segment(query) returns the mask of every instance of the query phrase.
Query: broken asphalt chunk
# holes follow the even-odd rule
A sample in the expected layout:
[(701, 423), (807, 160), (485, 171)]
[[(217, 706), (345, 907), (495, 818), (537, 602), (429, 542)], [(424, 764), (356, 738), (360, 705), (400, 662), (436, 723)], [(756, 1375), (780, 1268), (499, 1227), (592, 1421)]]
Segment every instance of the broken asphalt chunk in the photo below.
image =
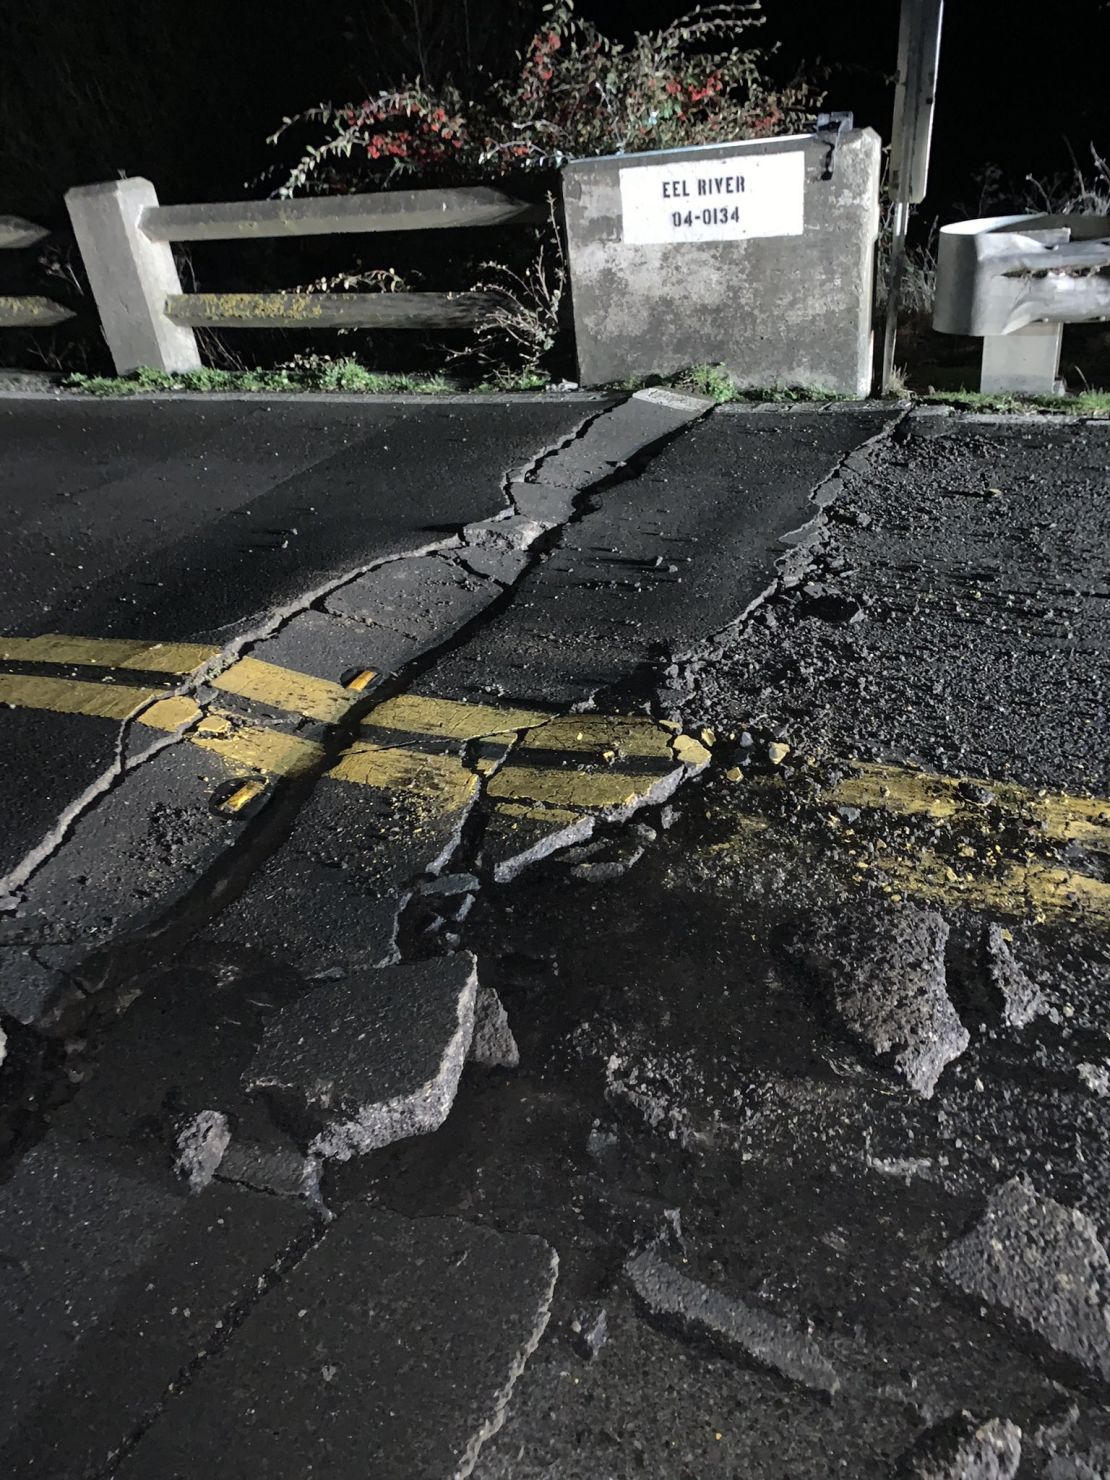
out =
[(501, 1233), (449, 1219), (407, 1219), (368, 1205), (346, 1210), (295, 1269), (263, 1296), (223, 1349), (200, 1366), (187, 1386), (170, 1398), (116, 1472), (119, 1480), (166, 1480), (173, 1476), (362, 1476), (369, 1480), (461, 1480), (472, 1473), (483, 1442), (500, 1428), (513, 1387), (547, 1324), (557, 1269), (556, 1253), (537, 1237)]
[(519, 1049), (509, 1024), (507, 1014), (499, 996), (493, 988), (479, 985), (476, 991), (473, 1034), (468, 1059), (487, 1067), (517, 1068), (520, 1061)]
[(124, 1147), (94, 1147), (51, 1132), (22, 1159), (0, 1191), (4, 1259), (0, 1259), (0, 1356), (5, 1374), (5, 1401), (0, 1416), (0, 1474), (75, 1480), (108, 1472), (110, 1458), (160, 1405), (167, 1390), (218, 1334), (230, 1308), (249, 1304), (272, 1271), (308, 1240), (312, 1225), (306, 1205), (215, 1183), (193, 1198), (167, 1169), (151, 1172), (138, 1167)]
[(786, 1321), (688, 1278), (650, 1250), (639, 1253), (625, 1263), (624, 1272), (649, 1317), (666, 1326), (677, 1327), (682, 1334), (708, 1341), (728, 1356), (750, 1361), (810, 1390), (831, 1397), (841, 1386), (836, 1372), (809, 1337), (797, 1333)]
[(926, 1430), (903, 1455), (895, 1471), (897, 1480), (1013, 1480), (1021, 1460), (1022, 1429), (1007, 1419), (993, 1418), (981, 1423), (966, 1411), (939, 1423)]
[(406, 965), (381, 968), (318, 987), (274, 1016), (244, 1077), (248, 1090), (265, 1092), (280, 1110), (312, 1136), (310, 1154), (342, 1161), (402, 1138), (435, 1130), (448, 1115), (473, 1035), (477, 976), (474, 957), (464, 954)]
[(993, 924), (988, 927), (986, 942), (989, 978), (992, 986), (1001, 997), (1003, 1005), (1003, 1021), (1010, 1027), (1024, 1027), (1037, 1016), (1047, 1011), (1048, 1004), (1040, 988), (1028, 975), (1018, 961), (1007, 939), (1007, 934), (999, 924)]
[(187, 1178), (191, 1192), (199, 1192), (211, 1182), (217, 1171), (231, 1141), (231, 1132), (227, 1117), (220, 1111), (203, 1110), (185, 1124), (178, 1135), (175, 1168), (180, 1176)]
[(966, 1050), (970, 1039), (947, 993), (944, 952), (950, 927), (937, 913), (906, 906), (898, 908), (876, 907), (810, 918), (787, 944), (789, 953), (828, 995), (833, 1010), (851, 1033), (876, 1055), (889, 1063), (915, 1093), (930, 1098), (943, 1068)]
[(643, 807), (664, 802), (687, 776), (703, 770), (711, 755), (701, 740), (642, 715), (571, 714), (554, 717), (546, 724), (528, 731), (497, 773), (487, 782), (486, 795), (494, 805), (482, 842), (482, 857), (498, 882), (510, 881), (521, 869), (559, 849), (589, 838), (597, 821), (625, 821)]
[(982, 1218), (967, 1235), (950, 1246), (940, 1260), (942, 1272), (966, 1295), (1000, 1311), (1022, 1329), (1041, 1339), (1052, 1351), (1104, 1383), (1110, 1382), (1110, 1260), (1093, 1222), (1083, 1213), (1037, 1193), (1028, 1179), (1019, 1176), (999, 1186), (992, 1195)]

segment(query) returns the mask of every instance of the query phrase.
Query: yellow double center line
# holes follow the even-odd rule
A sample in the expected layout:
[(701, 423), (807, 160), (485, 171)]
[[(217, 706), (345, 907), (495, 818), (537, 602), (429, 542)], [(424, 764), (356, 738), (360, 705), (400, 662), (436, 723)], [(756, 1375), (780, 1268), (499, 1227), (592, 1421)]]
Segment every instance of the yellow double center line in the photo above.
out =
[[(362, 722), (359, 735), (326, 770), (327, 778), (409, 795), (427, 812), (452, 811), (470, 803), (485, 771), (486, 795), (507, 825), (567, 826), (585, 813), (630, 808), (682, 762), (696, 769), (708, 761), (707, 734), (698, 739), (643, 715), (555, 714), (520, 707), (468, 703), (410, 693), (382, 701)], [(104, 679), (32, 672), (0, 673), (0, 704), (137, 724), (182, 738), (221, 761), (223, 776), (251, 782), (232, 795), (231, 811), (248, 803), (270, 778), (294, 777), (324, 766), (326, 752), (318, 740), (166, 688), (202, 682), (219, 693), (324, 726), (336, 724), (364, 699), (373, 670), (363, 669), (350, 686), (245, 656), (218, 672), (219, 649), (201, 645), (50, 635), (0, 639), (0, 663), (104, 671)], [(1110, 801), (1027, 789), (1015, 783), (926, 773), (891, 765), (849, 761), (844, 775), (810, 799), (818, 810), (855, 807), (880, 815), (951, 823), (970, 840), (953, 855), (891, 843), (873, 857), (861, 849), (854, 866), (857, 879), (880, 874), (887, 892), (1036, 918), (1069, 913), (1110, 927), (1110, 883), (1033, 855), (1040, 845), (1076, 845), (1110, 856)], [(751, 813), (738, 819), (735, 847), (753, 847), (756, 837), (789, 851), (792, 841)], [(1001, 830), (1016, 831), (1029, 847), (1004, 852)], [(461, 748), (476, 740), (484, 754), (474, 766), (463, 762)], [(127, 681), (130, 674), (164, 678), (164, 685)], [(990, 803), (977, 802), (968, 787), (985, 788)]]
[[(627, 805), (649, 790), (661, 770), (672, 771), (677, 763), (705, 764), (709, 753), (700, 743), (646, 717), (556, 716), (540, 711), (405, 694), (379, 703), (362, 723), (360, 735), (326, 771), (328, 778), (387, 790), (415, 792), (438, 810), (460, 807), (472, 799), (480, 778), (457, 754), (467, 741), (488, 741), (491, 757), (478, 761), (477, 771), (494, 771), (525, 731), (520, 754), (489, 780), (489, 795), (499, 805), (555, 823), (561, 810), (586, 811)], [(211, 672), (220, 650), (196, 644), (159, 644), (53, 635), (0, 639), (0, 662), (105, 669), (104, 680), (35, 673), (0, 673), (0, 703), (20, 708), (90, 716), (172, 733), (219, 758), (232, 776), (294, 777), (323, 765), (324, 747), (312, 738), (253, 721), (244, 714), (215, 705), (203, 707), (187, 694), (166, 694), (164, 688), (126, 682), (129, 671), (162, 676), (179, 683), (203, 681), (216, 691), (323, 725), (336, 724), (364, 697), (373, 670), (361, 670), (353, 687), (244, 656), (220, 672)], [(235, 794), (245, 804), (258, 789)]]
[[(1036, 853), (1073, 844), (1100, 855), (1110, 855), (1110, 800), (1030, 789), (1012, 782), (931, 773), (893, 765), (852, 760), (844, 764), (845, 775), (805, 797), (814, 820), (823, 814), (835, 833), (851, 882), (872, 881), (894, 900), (908, 896), (953, 909), (969, 908), (1037, 921), (1062, 916), (1110, 929), (1110, 884), (1095, 871), (1086, 873)], [(762, 809), (784, 785), (778, 777), (741, 783), (732, 839), (711, 846), (713, 852), (751, 857), (757, 851), (787, 858), (805, 845), (795, 826), (777, 823), (774, 806)], [(952, 831), (944, 851), (922, 836), (917, 846), (897, 828), (884, 836), (860, 835), (854, 824), (844, 822), (838, 809), (849, 807), (882, 819), (906, 819), (950, 825)]]

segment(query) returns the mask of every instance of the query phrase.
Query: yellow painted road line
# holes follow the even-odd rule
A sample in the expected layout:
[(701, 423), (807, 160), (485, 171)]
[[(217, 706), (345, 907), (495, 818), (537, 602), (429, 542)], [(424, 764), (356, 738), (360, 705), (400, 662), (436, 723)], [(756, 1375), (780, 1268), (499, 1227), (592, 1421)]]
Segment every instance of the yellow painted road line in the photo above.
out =
[(206, 722), (206, 717), (198, 704), (191, 698), (181, 695), (171, 695), (156, 702), (137, 716), (137, 722), (147, 727), (167, 732), (172, 732), (185, 726), (199, 723), (203, 727)]
[(218, 655), (220, 649), (206, 645), (187, 643), (156, 643), (135, 639), (104, 639), (68, 636), (59, 634), (45, 634), (32, 637), (0, 636), (0, 660), (46, 663), (71, 666), (84, 666), (131, 669), (177, 676), (187, 675)]
[(1063, 916), (1087, 921), (1102, 928), (1110, 926), (1110, 883), (1058, 867), (1036, 862), (1011, 864), (995, 872), (967, 870), (957, 871), (948, 860), (927, 849), (913, 855), (885, 855), (877, 868), (897, 888), (908, 895), (952, 908), (970, 907), (1020, 918), (1030, 915), (1039, 920)]
[(1029, 810), (1034, 820), (1042, 825), (1046, 837), (1058, 841), (1074, 841), (1093, 850), (1110, 852), (1110, 801), (1103, 799), (1089, 799), (1050, 794), (1029, 804)]
[(997, 782), (984, 778), (964, 778), (912, 770), (892, 765), (853, 761), (854, 775), (843, 778), (824, 795), (832, 805), (851, 805), (944, 820), (955, 818), (973, 826), (994, 827), (983, 805), (970, 803), (960, 792), (961, 785), (970, 784), (986, 788), (993, 794), (992, 806), (1030, 825), (1045, 839), (1055, 842), (1075, 841), (1099, 851), (1110, 851), (1110, 801), (1056, 793), (1038, 792), (1011, 782)]
[(470, 703), (405, 693), (385, 701), (376, 707), (363, 722), (363, 728), (369, 732), (386, 729), (435, 738), (463, 741), (548, 725), (552, 718), (550, 714), (529, 710)]
[(509, 762), (487, 782), (487, 794), (494, 800), (545, 804), (582, 811), (628, 806), (648, 793), (667, 776), (667, 772), (634, 774), (608, 770), (588, 771), (569, 766), (565, 768), (534, 767)]
[(265, 791), (265, 783), (257, 779), (247, 779), (225, 798), (221, 804), (222, 810), (233, 815), (238, 814)]
[(256, 726), (241, 725), (231, 727), (228, 733), (219, 735), (206, 734), (202, 731), (186, 736), (190, 743), (217, 756), (236, 774), (260, 772), (277, 777), (293, 777), (304, 774), (320, 764), (325, 756), (321, 746), (298, 736)]
[[(709, 750), (700, 742), (646, 716), (571, 715), (553, 717), (546, 725), (525, 734), (519, 747), (487, 784), (487, 794), (495, 800), (586, 811), (629, 806), (648, 794), (679, 765), (703, 766), (709, 759)], [(621, 759), (659, 762), (658, 770), (625, 771), (620, 768)], [(563, 765), (530, 765), (529, 758), (540, 751), (566, 758)]]
[(182, 695), (161, 696), (162, 690), (20, 675), (0, 675), (0, 701), (27, 707), (123, 721), (133, 716), (142, 726), (170, 734), (188, 725), (196, 727), (184, 737), (191, 743), (218, 755), (235, 770), (259, 770), (285, 776), (302, 772), (323, 758), (323, 748), (299, 737), (238, 722), (238, 717), (216, 710), (205, 713), (192, 698)]
[(573, 714), (553, 717), (541, 729), (525, 734), (520, 750), (537, 749), (577, 753), (584, 760), (632, 758), (658, 759), (673, 762), (675, 733), (647, 716), (607, 716), (592, 714)]
[(421, 794), (433, 802), (437, 809), (452, 811), (469, 804), (477, 792), (479, 778), (456, 757), (448, 755), (424, 754), (404, 749), (356, 742), (343, 753), (326, 775), (330, 778), (392, 791), (402, 790)]
[(358, 693), (345, 688), (341, 684), (247, 657), (239, 660), (209, 682), (216, 689), (328, 724), (338, 722), (358, 700)]
[(0, 674), (0, 703), (23, 709), (43, 710), (123, 721), (160, 696), (161, 689), (33, 675)]
[(533, 806), (503, 801), (497, 804), (496, 810), (499, 815), (514, 820), (525, 820), (555, 826), (563, 826), (582, 821), (582, 813), (553, 807)]

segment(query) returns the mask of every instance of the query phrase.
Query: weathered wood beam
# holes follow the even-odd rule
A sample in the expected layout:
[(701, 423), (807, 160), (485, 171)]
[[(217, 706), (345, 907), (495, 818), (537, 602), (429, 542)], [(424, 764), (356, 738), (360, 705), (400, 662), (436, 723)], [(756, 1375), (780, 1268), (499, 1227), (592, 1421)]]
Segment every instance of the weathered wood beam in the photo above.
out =
[(0, 249), (17, 249), (31, 246), (49, 235), (49, 229), (37, 225), (22, 218), (11, 216), (0, 216)]
[(367, 328), (386, 329), (471, 327), (482, 321), (498, 303), (496, 295), (476, 293), (339, 293), (272, 293), (211, 293), (172, 295), (166, 301), (166, 314), (173, 323), (195, 327), (308, 328)]
[(0, 296), (0, 327), (45, 327), (63, 322), (76, 316), (72, 311), (46, 297), (30, 296)]
[(525, 203), (489, 186), (441, 190), (389, 191), (375, 194), (150, 207), (143, 212), (140, 225), (146, 237), (158, 241), (192, 241), (237, 239), (489, 226), (543, 220), (546, 208)]

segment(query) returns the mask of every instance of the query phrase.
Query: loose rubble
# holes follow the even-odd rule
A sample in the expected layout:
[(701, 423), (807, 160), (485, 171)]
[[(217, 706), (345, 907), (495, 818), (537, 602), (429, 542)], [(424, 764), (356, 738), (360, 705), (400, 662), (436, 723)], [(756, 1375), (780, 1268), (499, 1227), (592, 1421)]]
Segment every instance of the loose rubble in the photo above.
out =
[(897, 1480), (1013, 1480), (1021, 1460), (1022, 1430), (1008, 1419), (994, 1418), (980, 1422), (965, 1411), (926, 1430), (903, 1456), (896, 1470)]
[(1085, 1214), (1037, 1193), (1027, 1177), (1016, 1177), (996, 1189), (979, 1224), (947, 1250), (940, 1261), (944, 1274), (965, 1294), (1001, 1311), (1025, 1330), (1044, 1340), (1052, 1351), (1103, 1382), (1110, 1382), (1110, 1259), (1093, 1223)]
[(929, 1099), (945, 1066), (964, 1052), (970, 1039), (947, 993), (945, 966), (945, 947), (949, 932), (947, 923), (936, 913), (907, 906), (896, 908), (875, 907), (808, 919), (793, 935), (787, 950), (828, 995), (834, 1011), (847, 1028), (876, 1055), (887, 1062), (915, 1093)]
[(182, 1128), (177, 1139), (177, 1155), (175, 1167), (179, 1175), (187, 1178), (191, 1192), (199, 1192), (210, 1183), (217, 1172), (231, 1142), (231, 1131), (226, 1114), (218, 1111), (206, 1110), (200, 1112)]
[(730, 1356), (748, 1360), (810, 1390), (832, 1397), (841, 1386), (837, 1373), (810, 1338), (798, 1334), (786, 1321), (688, 1278), (651, 1251), (644, 1251), (625, 1262), (624, 1273), (649, 1316), (662, 1324), (675, 1326), (684, 1334), (706, 1340)]
[(450, 1109), (473, 1034), (477, 974), (473, 956), (463, 954), (408, 965), (384, 968), (318, 987), (274, 1016), (244, 1079), (249, 1091), (265, 1093), (282, 1113), (310, 1137), (311, 1154), (342, 1160), (401, 1138), (437, 1129)]

